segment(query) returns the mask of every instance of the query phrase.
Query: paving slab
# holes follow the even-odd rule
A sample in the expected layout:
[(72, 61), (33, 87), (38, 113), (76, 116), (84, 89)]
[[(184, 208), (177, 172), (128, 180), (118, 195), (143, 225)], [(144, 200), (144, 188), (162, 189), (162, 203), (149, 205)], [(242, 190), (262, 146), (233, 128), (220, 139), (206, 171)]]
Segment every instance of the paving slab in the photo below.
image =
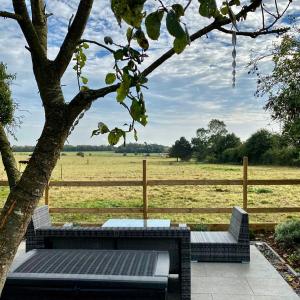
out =
[(255, 246), (251, 246), (251, 259), (249, 264), (231, 263), (210, 263), (192, 262), (192, 300), (200, 300), (204, 299), (215, 300), (298, 300), (300, 299), (293, 290), (286, 282), (277, 271), (261, 253)]
[[(213, 295), (212, 296), (212, 300), (299, 300), (299, 297), (296, 295), (291, 297), (289, 296), (263, 296), (251, 295), (253, 296), (247, 295), (227, 295), (215, 294)], [(196, 297), (195, 300), (198, 300)]]

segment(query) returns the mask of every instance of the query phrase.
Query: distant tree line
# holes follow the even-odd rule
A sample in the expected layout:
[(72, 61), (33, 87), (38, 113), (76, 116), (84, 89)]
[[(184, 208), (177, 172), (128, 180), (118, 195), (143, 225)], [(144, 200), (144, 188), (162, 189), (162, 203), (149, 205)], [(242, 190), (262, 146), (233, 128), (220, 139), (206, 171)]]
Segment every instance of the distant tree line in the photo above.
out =
[(199, 128), (196, 132), (196, 136), (189, 142), (186, 138), (182, 137), (170, 148), (169, 153), (170, 157), (174, 157), (181, 160), (186, 161), (194, 157), (197, 161), (211, 163), (241, 163), (243, 156), (248, 156), (249, 160), (252, 164), (262, 164), (281, 165), (300, 166), (300, 149), (297, 144), (291, 143), (289, 138), (284, 134), (272, 133), (264, 129), (259, 130), (250, 136), (245, 142), (241, 142), (240, 138), (233, 133), (229, 133), (224, 122), (216, 119), (212, 119), (206, 128)]
[[(114, 151), (115, 149), (115, 147), (108, 145), (101, 145), (97, 146), (93, 145), (79, 145), (75, 146), (71, 145), (66, 145), (63, 147), (63, 151), (66, 152), (73, 152), (92, 151)], [(13, 146), (13, 151), (16, 152), (33, 152), (34, 148), (34, 146)]]
[[(117, 153), (167, 153), (169, 148), (169, 147), (161, 145), (155, 144), (146, 144), (128, 143), (128, 144), (117, 147), (109, 145), (79, 145), (75, 146), (71, 145), (65, 145), (63, 149), (64, 152), (86, 152), (91, 151), (89, 152), (106, 151), (113, 151)], [(13, 152), (33, 152), (35, 146), (13, 146)]]
[(146, 144), (148, 143), (141, 144), (133, 143), (129, 143), (124, 146), (120, 146), (115, 149), (115, 152), (118, 153), (139, 153), (137, 154), (145, 153), (143, 154), (150, 153), (167, 153), (169, 149), (169, 147), (157, 144)]

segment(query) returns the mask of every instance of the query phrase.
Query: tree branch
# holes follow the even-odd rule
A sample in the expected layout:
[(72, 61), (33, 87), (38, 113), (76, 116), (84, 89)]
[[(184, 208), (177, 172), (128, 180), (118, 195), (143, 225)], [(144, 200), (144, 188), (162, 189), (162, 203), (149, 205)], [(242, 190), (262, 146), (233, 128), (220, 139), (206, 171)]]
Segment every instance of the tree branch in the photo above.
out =
[(11, 189), (16, 185), (20, 177), (20, 173), (17, 168), (17, 164), (14, 157), (11, 147), (4, 129), (2, 124), (0, 124), (0, 152), (2, 157), (3, 165), (4, 165), (8, 180), (10, 188)]
[(75, 50), (78, 44), (86, 26), (93, 4), (93, 0), (81, 0), (79, 5), (74, 19), (72, 23), (69, 27), (68, 33), (67, 34), (62, 45), (58, 54), (55, 60), (55, 65), (57, 70), (60, 77), (63, 75), (71, 60)]
[(193, 0), (188, 0), (188, 2), (184, 8), (184, 11), (186, 11), (190, 5), (192, 1)]
[(38, 63), (43, 64), (46, 62), (47, 58), (46, 54), (40, 42), (34, 27), (30, 19), (25, 1), (26, 0), (13, 0), (13, 6), (16, 14), (21, 16), (21, 18), (17, 20), (25, 37), (30, 49), (31, 54), (33, 59), (35, 59)]
[[(245, 36), (253, 38), (255, 38), (261, 35), (276, 34), (282, 34), (287, 32), (290, 28), (291, 27), (283, 27), (285, 28), (280, 28), (272, 30), (263, 31), (247, 32), (240, 31), (236, 32), (235, 31), (236, 35)], [(221, 26), (218, 30), (224, 33), (228, 34), (232, 34), (234, 32), (231, 30), (229, 30), (222, 27)]]
[(21, 16), (14, 13), (4, 11), (0, 11), (0, 17), (13, 19), (16, 20), (21, 20), (22, 18)]
[[(214, 22), (207, 26), (199, 30), (190, 36), (191, 43), (192, 42), (196, 40), (214, 30), (226, 25), (230, 24), (232, 21), (228, 18), (224, 18), (220, 20), (215, 20)], [(175, 54), (175, 50), (171, 49), (165, 53), (159, 58), (144, 70), (142, 73), (145, 77), (147, 76), (163, 63), (170, 58)], [(236, 19), (239, 20), (245, 16), (248, 12), (255, 11), (257, 7), (259, 7), (260, 4), (262, 0), (255, 0), (248, 6), (244, 6), (242, 10), (236, 15)]]
[(85, 39), (83, 39), (79, 41), (79, 44), (86, 43), (94, 44), (98, 46), (103, 48), (112, 53), (114, 53), (116, 52), (112, 49), (103, 44), (100, 43), (96, 41)]
[(94, 90), (90, 89), (86, 91), (80, 91), (71, 101), (68, 106), (70, 118), (71, 118), (75, 119), (80, 113), (94, 101), (99, 98), (102, 98), (111, 93), (115, 92), (119, 86), (119, 84), (115, 84), (115, 85), (110, 86), (99, 89)]
[(277, 13), (277, 15), (275, 15), (270, 12), (264, 7), (262, 6), (263, 7), (263, 11), (265, 11), (270, 15), (274, 17), (273, 23), (272, 21), (267, 27), (263, 26), (264, 27), (260, 30), (262, 31), (266, 31), (273, 27), (283, 16), (285, 14), (289, 7), (292, 2), (293, 1), (289, 0), (287, 5), (284, 10), (280, 13), (279, 10), (277, 3), (277, 0), (275, 0), (275, 4)]
[(45, 52), (47, 52), (47, 17), (45, 11), (45, 1), (43, 0), (31, 0), (32, 21), (33, 25), (35, 29), (40, 42)]
[[(90, 89), (86, 91), (82, 91), (77, 94), (69, 104), (70, 109), (79, 110), (81, 111), (87, 106), (97, 99), (105, 96), (110, 93), (115, 92), (119, 86), (119, 83), (114, 85), (94, 90)], [(190, 36), (191, 43), (212, 31), (221, 28), (222, 26), (230, 24), (231, 20), (228, 18), (224, 18), (220, 20), (216, 20), (207, 26), (199, 30)], [(165, 53), (159, 58), (146, 68), (141, 74), (146, 77), (161, 65), (175, 54), (173, 47)], [(247, 6), (244, 6), (242, 10), (236, 15), (236, 19), (239, 20), (244, 17), (249, 12), (255, 11), (261, 4), (261, 0), (253, 0), (251, 4)]]

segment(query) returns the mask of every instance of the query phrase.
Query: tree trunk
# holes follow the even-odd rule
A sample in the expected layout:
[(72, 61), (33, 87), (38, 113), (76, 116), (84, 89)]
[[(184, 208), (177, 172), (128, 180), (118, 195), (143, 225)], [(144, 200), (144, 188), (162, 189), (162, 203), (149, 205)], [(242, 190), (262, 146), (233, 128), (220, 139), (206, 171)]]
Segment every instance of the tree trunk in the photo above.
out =
[(17, 168), (17, 164), (14, 157), (12, 150), (5, 131), (3, 126), (0, 122), (0, 151), (2, 158), (3, 163), (7, 175), (10, 188), (11, 189), (16, 185), (20, 177), (20, 174)]
[(25, 170), (21, 178), (13, 190), (11, 190), (0, 216), (0, 296), (3, 289), (6, 277), (18, 247), (24, 236), (32, 214), (38, 203), (50, 178), (52, 171), (55, 166), (61, 150), (68, 135), (72, 121), (68, 121), (66, 117), (66, 104), (62, 104), (49, 109), (48, 107), (47, 119), (41, 136)]

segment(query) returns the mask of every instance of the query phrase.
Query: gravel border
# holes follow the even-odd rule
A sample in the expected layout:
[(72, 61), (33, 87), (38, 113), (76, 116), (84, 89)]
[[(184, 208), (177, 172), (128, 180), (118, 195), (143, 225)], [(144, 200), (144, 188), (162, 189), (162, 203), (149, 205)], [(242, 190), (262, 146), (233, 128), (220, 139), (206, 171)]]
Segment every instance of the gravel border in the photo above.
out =
[(297, 273), (274, 249), (265, 242), (262, 242), (258, 241), (253, 243), (256, 247), (266, 258), (273, 266), (285, 280), (294, 290), (300, 298), (300, 273)]

